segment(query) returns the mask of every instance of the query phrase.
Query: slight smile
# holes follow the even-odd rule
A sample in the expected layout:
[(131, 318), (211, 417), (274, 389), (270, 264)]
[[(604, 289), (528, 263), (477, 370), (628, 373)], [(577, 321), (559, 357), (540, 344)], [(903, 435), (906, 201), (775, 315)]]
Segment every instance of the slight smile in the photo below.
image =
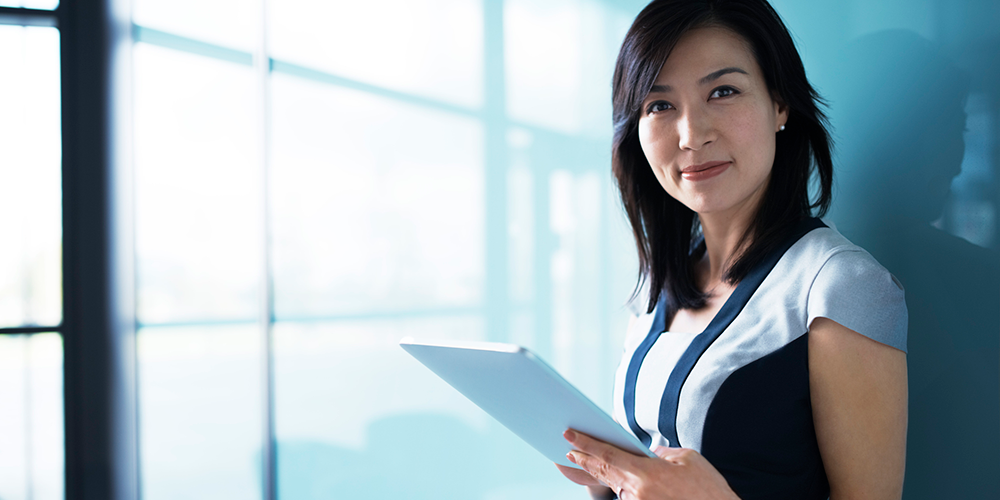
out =
[(726, 170), (732, 163), (731, 161), (717, 161), (686, 167), (681, 170), (681, 177), (686, 180), (695, 181), (705, 180), (717, 176)]

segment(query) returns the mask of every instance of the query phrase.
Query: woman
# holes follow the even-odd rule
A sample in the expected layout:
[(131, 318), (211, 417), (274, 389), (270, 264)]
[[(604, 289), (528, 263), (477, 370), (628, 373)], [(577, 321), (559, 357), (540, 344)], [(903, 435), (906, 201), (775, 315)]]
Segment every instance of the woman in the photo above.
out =
[[(825, 121), (787, 28), (765, 0), (656, 0), (641, 12), (626, 36), (616, 66), (613, 89), (615, 130), (612, 166), (637, 243), (643, 288), (631, 302), (635, 307), (615, 385), (615, 417), (661, 458), (638, 457), (569, 429), (565, 436), (575, 448), (567, 457), (584, 470), (559, 467), (572, 481), (587, 485), (595, 498), (649, 499), (783, 499), (900, 498), (904, 468), (907, 394), (905, 348), (907, 315), (900, 284), (868, 254), (812, 215), (823, 215), (831, 199), (832, 167)], [(815, 171), (817, 196), (811, 204), (808, 187)]]

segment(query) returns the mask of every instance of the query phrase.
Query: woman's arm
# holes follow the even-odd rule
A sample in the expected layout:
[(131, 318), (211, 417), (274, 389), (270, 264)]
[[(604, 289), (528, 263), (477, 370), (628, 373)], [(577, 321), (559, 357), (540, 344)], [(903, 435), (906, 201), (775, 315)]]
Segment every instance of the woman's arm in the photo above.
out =
[(810, 327), (808, 343), (811, 400), (817, 440), (831, 490), (830, 500), (859, 499), (901, 499), (904, 473), (907, 420), (907, 385), (906, 356), (904, 352), (871, 339), (826, 318), (816, 318)]

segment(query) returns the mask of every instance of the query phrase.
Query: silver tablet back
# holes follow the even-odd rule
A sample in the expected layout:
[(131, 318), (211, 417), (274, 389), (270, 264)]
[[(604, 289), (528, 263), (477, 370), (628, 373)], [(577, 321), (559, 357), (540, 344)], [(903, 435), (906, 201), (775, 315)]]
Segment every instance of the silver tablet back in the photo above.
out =
[(538, 357), (526, 349), (514, 344), (475, 342), (420, 342), (407, 338), (400, 342), (401, 347), (502, 424), (552, 461), (568, 467), (578, 467), (567, 460), (565, 456), (572, 448), (561, 434), (570, 427), (638, 455), (655, 456), (634, 437), (597, 406)]

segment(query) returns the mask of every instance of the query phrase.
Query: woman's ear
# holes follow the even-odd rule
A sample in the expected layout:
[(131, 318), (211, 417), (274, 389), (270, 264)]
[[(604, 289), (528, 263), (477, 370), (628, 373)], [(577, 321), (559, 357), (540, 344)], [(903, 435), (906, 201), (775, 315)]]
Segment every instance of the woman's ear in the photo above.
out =
[(776, 117), (775, 132), (783, 130), (788, 118), (788, 106), (782, 100), (775, 98), (773, 101), (775, 108)]

